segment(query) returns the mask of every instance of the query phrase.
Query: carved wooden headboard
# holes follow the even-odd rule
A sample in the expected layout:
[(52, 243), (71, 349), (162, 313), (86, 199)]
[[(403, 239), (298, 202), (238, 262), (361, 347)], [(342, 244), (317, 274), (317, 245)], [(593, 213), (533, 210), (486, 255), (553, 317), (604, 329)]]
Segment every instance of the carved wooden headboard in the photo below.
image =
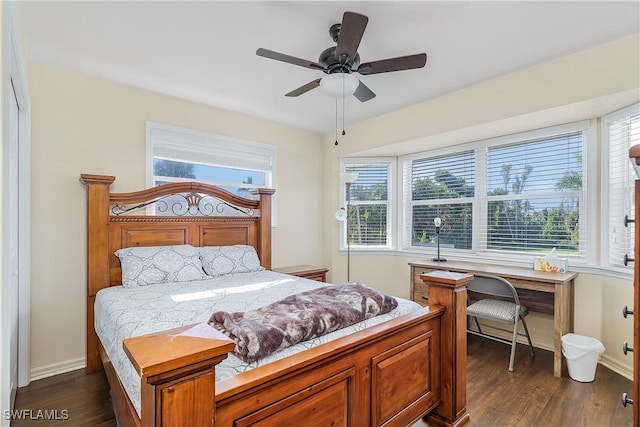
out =
[(196, 182), (173, 183), (129, 193), (111, 193), (109, 187), (115, 180), (114, 176), (82, 174), (80, 180), (86, 185), (87, 193), (87, 370), (98, 368), (101, 364), (98, 352), (98, 343), (93, 324), (93, 310), (96, 293), (102, 288), (121, 284), (121, 272), (119, 259), (114, 255), (115, 251), (124, 247), (190, 244), (194, 246), (221, 246), (239, 244), (247, 244), (255, 247), (263, 267), (271, 270), (271, 199), (274, 189), (258, 189), (252, 192), (260, 197), (256, 200), (243, 198), (215, 186)]

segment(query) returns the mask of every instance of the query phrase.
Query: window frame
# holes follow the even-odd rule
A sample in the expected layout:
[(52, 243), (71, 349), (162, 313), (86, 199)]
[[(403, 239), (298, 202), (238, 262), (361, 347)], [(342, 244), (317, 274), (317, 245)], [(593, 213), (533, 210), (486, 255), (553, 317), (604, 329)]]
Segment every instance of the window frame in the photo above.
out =
[[(243, 184), (242, 187), (249, 188), (276, 188), (277, 164), (277, 147), (273, 145), (262, 143), (185, 128), (150, 121), (146, 121), (146, 137), (145, 174), (147, 187), (155, 187), (154, 162), (155, 154), (153, 150), (163, 144), (170, 145), (175, 151), (194, 152), (202, 152), (217, 159), (216, 164), (205, 162), (198, 163), (230, 168), (259, 171), (265, 173), (265, 185)], [(267, 159), (260, 162), (255, 162), (265, 166), (270, 164), (270, 169), (252, 168), (239, 166), (235, 160), (225, 162), (225, 158), (232, 160), (233, 156), (223, 154), (231, 152), (246, 159), (257, 158)], [(272, 227), (277, 227), (277, 199), (275, 193), (272, 199)], [(234, 183), (219, 181), (211, 181), (199, 180), (217, 186), (234, 186)], [(175, 182), (194, 181), (192, 179), (170, 177), (167, 181)], [(186, 163), (194, 163), (192, 160), (173, 158), (169, 159)]]
[[(384, 245), (357, 245), (353, 244), (347, 245), (346, 238), (346, 221), (341, 222), (339, 238), (339, 251), (370, 251), (386, 251), (395, 249), (395, 231), (396, 227), (394, 206), (396, 203), (395, 190), (396, 192), (396, 157), (344, 157), (340, 159), (340, 175), (347, 173), (347, 165), (373, 164), (383, 164), (387, 165), (387, 199), (386, 203), (379, 202), (373, 203), (368, 203), (365, 201), (350, 201), (350, 205), (361, 204), (386, 204), (387, 208), (387, 243)], [(346, 207), (346, 185), (339, 179), (340, 190), (339, 193), (339, 207)]]
[[(610, 151), (610, 139), (609, 126), (611, 123), (631, 115), (640, 114), (640, 103), (633, 104), (612, 112), (601, 117), (600, 127), (601, 145), (601, 169), (602, 173), (601, 188), (601, 233), (603, 237), (601, 243), (601, 258), (600, 263), (603, 268), (615, 274), (619, 274), (623, 277), (629, 277), (633, 275), (633, 263), (626, 267), (619, 264), (611, 262), (609, 254), (611, 253), (612, 249), (610, 242), (611, 234), (610, 224), (614, 221), (611, 217), (610, 207), (611, 195), (610, 188), (611, 184)], [(631, 162), (628, 156), (628, 150), (623, 150), (625, 155), (623, 162), (626, 161), (631, 173), (635, 176)], [(630, 238), (630, 249), (634, 251), (634, 238), (631, 227), (629, 228)], [(630, 219), (635, 219), (638, 213), (633, 212), (635, 205), (631, 203)], [(633, 187), (629, 191), (629, 198), (633, 199)], [(621, 222), (618, 226), (622, 227), (624, 226)], [(634, 222), (633, 227), (638, 226)], [(629, 253), (630, 258), (633, 253)]]
[[(584, 120), (575, 122), (523, 132), (410, 154), (398, 157), (399, 169), (399, 180), (401, 198), (398, 209), (401, 221), (398, 226), (399, 250), (411, 253), (434, 254), (434, 249), (414, 246), (411, 237), (411, 204), (406, 202), (411, 190), (411, 162), (424, 158), (433, 158), (471, 151), (475, 152), (475, 188), (473, 202), (472, 250), (460, 249), (447, 250), (454, 253), (456, 257), (463, 259), (471, 258), (492, 261), (499, 257), (500, 261), (530, 263), (535, 255), (531, 255), (515, 252), (492, 250), (487, 249), (487, 224), (482, 220), (487, 216), (480, 213), (488, 204), (486, 176), (486, 155), (489, 148), (508, 145), (580, 131), (583, 135), (583, 187), (580, 208), (580, 229), (586, 231), (586, 238), (579, 243), (584, 249), (584, 256), (570, 256), (572, 265), (582, 265), (593, 264), (595, 255), (594, 246), (596, 231), (593, 221), (587, 221), (589, 209), (595, 209), (595, 185), (589, 185), (588, 173), (595, 170), (594, 156), (596, 144), (595, 131), (595, 120)], [(479, 238), (479, 233), (484, 233), (484, 237)]]
[[(420, 206), (457, 205), (471, 204), (472, 212), (472, 231), (476, 228), (475, 214), (476, 198), (475, 193), (478, 188), (474, 185), (474, 197), (446, 198), (413, 201), (412, 165), (415, 160), (427, 160), (459, 155), (470, 153), (473, 158), (474, 168), (477, 168), (475, 164), (477, 162), (475, 150), (469, 149), (461, 149), (456, 151), (442, 150), (432, 150), (428, 156), (422, 155), (428, 152), (416, 153), (408, 157), (404, 160), (401, 159), (403, 175), (399, 178), (402, 186), (402, 200), (400, 204), (402, 223), (399, 233), (402, 250), (431, 253), (425, 249), (436, 247), (429, 245), (413, 245), (413, 207)], [(471, 249), (457, 249), (457, 251), (466, 252), (471, 252), (473, 249), (473, 245)], [(474, 241), (472, 232), (472, 246)], [(473, 176), (477, 176), (477, 170)]]

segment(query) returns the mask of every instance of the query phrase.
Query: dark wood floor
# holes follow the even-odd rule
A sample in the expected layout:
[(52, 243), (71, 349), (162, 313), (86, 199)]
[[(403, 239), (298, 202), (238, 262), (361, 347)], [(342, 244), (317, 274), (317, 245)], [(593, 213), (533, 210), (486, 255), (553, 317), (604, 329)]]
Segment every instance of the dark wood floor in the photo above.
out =
[[(591, 383), (579, 383), (567, 377), (553, 378), (553, 356), (551, 352), (536, 349), (536, 355), (533, 359), (525, 346), (519, 346), (516, 356), (515, 372), (508, 372), (509, 346), (487, 340), (483, 342), (478, 337), (469, 337), (468, 354), (468, 409), (471, 419), (469, 426), (551, 426), (620, 427), (632, 425), (632, 406), (622, 407), (620, 400), (621, 393), (625, 391), (630, 393), (632, 389), (631, 381), (598, 364), (595, 381)], [(29, 386), (19, 389), (16, 399), (16, 409), (30, 410), (34, 418), (39, 410), (57, 410), (60, 418), (64, 416), (63, 410), (67, 411), (68, 419), (53, 422), (49, 420), (13, 420), (12, 426), (116, 426), (105, 376), (101, 373), (86, 376), (82, 370), (32, 382)], [(426, 426), (422, 421), (414, 426)]]
[[(597, 366), (595, 381), (591, 383), (580, 383), (565, 376), (558, 378), (553, 377), (553, 352), (535, 349), (536, 357), (531, 357), (528, 346), (518, 345), (513, 373), (508, 371), (510, 346), (489, 340), (482, 341), (479, 337), (468, 336), (467, 406), (470, 417), (469, 426), (520, 426), (623, 427), (632, 425), (632, 410), (630, 404), (626, 408), (621, 405), (621, 393), (632, 391), (632, 382), (601, 365)], [(425, 426), (424, 422), (415, 426)]]

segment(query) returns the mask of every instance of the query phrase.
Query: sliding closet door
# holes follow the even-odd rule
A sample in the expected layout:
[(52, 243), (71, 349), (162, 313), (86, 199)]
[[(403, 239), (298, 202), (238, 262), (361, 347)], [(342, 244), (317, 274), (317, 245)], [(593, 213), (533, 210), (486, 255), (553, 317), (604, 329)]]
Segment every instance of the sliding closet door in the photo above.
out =
[(12, 84), (10, 89), (9, 116), (9, 145), (4, 153), (8, 155), (5, 161), (6, 173), (5, 178), (7, 179), (6, 186), (7, 195), (5, 208), (7, 216), (7, 225), (5, 232), (6, 270), (8, 274), (8, 282), (3, 286), (8, 286), (9, 303), (4, 308), (9, 310), (9, 329), (10, 333), (9, 340), (10, 393), (12, 405), (18, 383), (18, 342), (19, 320), (19, 211), (19, 144), (20, 138), (19, 131), (20, 127), (18, 101)]

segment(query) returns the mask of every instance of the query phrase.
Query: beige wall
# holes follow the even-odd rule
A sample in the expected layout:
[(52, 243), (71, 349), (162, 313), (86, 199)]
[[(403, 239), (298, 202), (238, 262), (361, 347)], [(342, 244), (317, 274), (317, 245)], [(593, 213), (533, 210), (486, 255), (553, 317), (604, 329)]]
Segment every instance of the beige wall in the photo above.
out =
[[(640, 34), (633, 35), (540, 65), (464, 89), (454, 93), (373, 119), (347, 127), (347, 134), (336, 148), (332, 145), (333, 135), (325, 135), (326, 183), (324, 219), (330, 236), (325, 254), (332, 272), (331, 278), (335, 283), (346, 280), (346, 257), (338, 252), (339, 223), (331, 219), (331, 213), (339, 207), (339, 160), (341, 156), (383, 155), (395, 156), (586, 119), (592, 119), (640, 100)], [(632, 371), (631, 358), (623, 355), (620, 349), (623, 341), (633, 338), (632, 321), (622, 318), (621, 309), (625, 304), (632, 305), (632, 284), (630, 279), (617, 279), (603, 275), (581, 273), (576, 282), (575, 297), (575, 332), (599, 338), (607, 348), (603, 361), (609, 366), (626, 375)], [(406, 254), (360, 254), (351, 252), (351, 277), (403, 298), (409, 295), (409, 262), (426, 257)], [(534, 344), (546, 348), (553, 348), (553, 321), (551, 316), (533, 313), (529, 322)], [(596, 171), (593, 176), (597, 183), (600, 172)], [(369, 80), (373, 86), (375, 76), (371, 76)], [(599, 219), (599, 211), (594, 213)]]
[[(277, 198), (278, 226), (273, 235), (273, 263), (274, 267), (292, 264), (311, 263), (322, 264), (323, 232), (317, 225), (321, 220), (317, 206), (323, 195), (321, 136), (290, 127), (78, 74), (38, 63), (28, 63), (28, 74), (32, 104), (32, 208), (32, 308), (31, 352), (32, 376), (36, 377), (83, 365), (85, 336), (86, 216), (85, 188), (78, 180), (80, 173), (116, 175), (113, 191), (130, 191), (143, 188), (145, 184), (145, 120), (276, 145), (278, 149)], [(305, 182), (304, 191), (300, 191), (300, 181)], [(290, 245), (303, 240), (309, 244)]]

